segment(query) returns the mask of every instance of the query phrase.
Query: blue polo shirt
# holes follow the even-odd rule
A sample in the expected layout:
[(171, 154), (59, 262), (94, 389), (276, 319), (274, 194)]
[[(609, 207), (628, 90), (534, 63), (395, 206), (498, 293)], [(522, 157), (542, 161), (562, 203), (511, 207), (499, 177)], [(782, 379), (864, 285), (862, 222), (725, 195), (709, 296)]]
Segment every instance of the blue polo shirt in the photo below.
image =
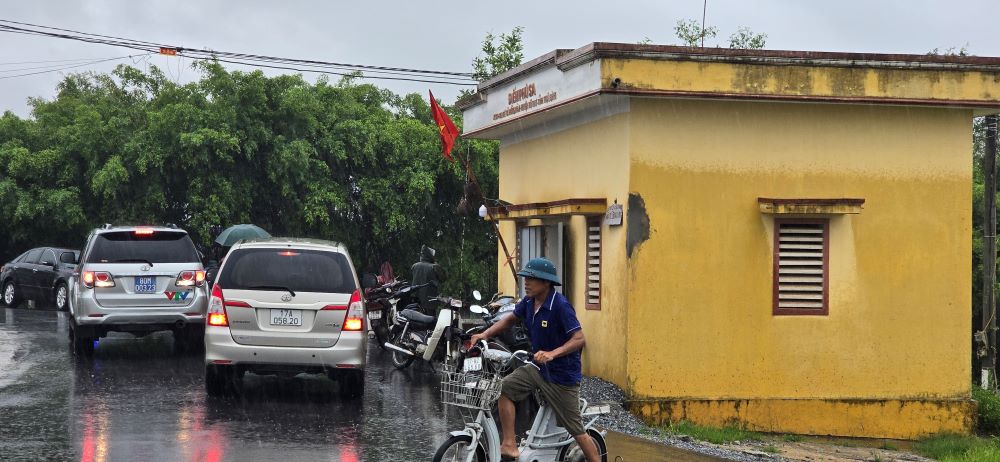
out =
[[(581, 326), (575, 314), (574, 308), (562, 294), (555, 291), (536, 313), (534, 307), (534, 299), (525, 296), (515, 307), (514, 314), (523, 321), (528, 328), (533, 352), (554, 350), (566, 343)], [(539, 364), (541, 376), (551, 383), (568, 386), (578, 385), (582, 379), (581, 359), (580, 352), (576, 352), (554, 359), (544, 366)]]

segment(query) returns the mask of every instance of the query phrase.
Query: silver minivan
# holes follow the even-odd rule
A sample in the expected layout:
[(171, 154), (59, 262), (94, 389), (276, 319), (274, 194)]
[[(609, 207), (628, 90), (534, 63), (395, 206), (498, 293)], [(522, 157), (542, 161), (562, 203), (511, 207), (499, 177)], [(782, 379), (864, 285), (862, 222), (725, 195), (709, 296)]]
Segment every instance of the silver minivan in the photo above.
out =
[(106, 225), (90, 233), (81, 255), (80, 262), (69, 283), (70, 338), (74, 353), (87, 355), (93, 352), (97, 340), (112, 331), (128, 332), (140, 337), (156, 331), (171, 330), (175, 337), (175, 344), (181, 349), (199, 348), (203, 345), (204, 325), (208, 302), (205, 272), (196, 249), (187, 232), (172, 225), (160, 227)]
[(205, 332), (205, 385), (209, 395), (219, 395), (240, 390), (245, 372), (270, 375), (294, 376), (300, 373), (323, 373), (338, 383), (342, 397), (357, 397), (363, 394), (367, 342), (364, 308), (355, 271), (346, 248), (341, 244), (322, 240), (273, 238), (268, 240), (245, 241), (234, 246), (225, 259), (212, 290)]

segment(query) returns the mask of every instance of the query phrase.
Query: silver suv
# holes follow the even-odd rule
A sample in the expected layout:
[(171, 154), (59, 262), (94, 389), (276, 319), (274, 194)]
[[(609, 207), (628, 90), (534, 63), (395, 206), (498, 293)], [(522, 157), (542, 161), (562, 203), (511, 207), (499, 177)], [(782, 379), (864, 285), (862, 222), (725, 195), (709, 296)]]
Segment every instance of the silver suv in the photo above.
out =
[(107, 225), (91, 232), (81, 255), (80, 263), (69, 284), (70, 336), (73, 352), (85, 355), (93, 353), (97, 341), (111, 331), (128, 332), (140, 337), (156, 331), (170, 330), (174, 333), (176, 347), (182, 350), (198, 348), (203, 344), (205, 317), (208, 301), (205, 272), (196, 249), (187, 232), (174, 226), (156, 227)]
[(363, 394), (367, 342), (364, 307), (356, 275), (346, 248), (338, 243), (318, 240), (275, 238), (239, 243), (233, 247), (225, 259), (212, 290), (205, 336), (205, 386), (211, 396), (240, 390), (244, 373), (292, 376), (301, 373), (326, 373), (330, 379), (338, 382), (341, 395), (352, 399)]

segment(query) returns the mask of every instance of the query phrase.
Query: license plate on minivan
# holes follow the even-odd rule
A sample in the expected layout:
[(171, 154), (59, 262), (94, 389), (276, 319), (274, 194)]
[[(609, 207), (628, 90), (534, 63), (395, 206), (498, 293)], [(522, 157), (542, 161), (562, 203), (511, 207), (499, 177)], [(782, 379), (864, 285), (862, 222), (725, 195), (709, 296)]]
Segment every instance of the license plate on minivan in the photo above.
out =
[(134, 277), (135, 289), (135, 293), (140, 294), (147, 294), (156, 292), (156, 278), (148, 276), (144, 276), (140, 277)]
[(270, 324), (273, 326), (302, 326), (302, 310), (280, 309), (270, 309)]

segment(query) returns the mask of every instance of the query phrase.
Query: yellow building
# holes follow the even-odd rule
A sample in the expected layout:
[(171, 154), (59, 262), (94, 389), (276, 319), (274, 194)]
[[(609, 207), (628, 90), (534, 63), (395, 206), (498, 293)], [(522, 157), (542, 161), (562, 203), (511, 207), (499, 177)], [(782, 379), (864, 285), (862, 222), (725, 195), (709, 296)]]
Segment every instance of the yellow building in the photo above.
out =
[[(968, 432), (974, 422), (974, 402), (970, 399), (971, 311), (972, 117), (1000, 109), (1000, 58), (735, 50), (596, 43), (575, 50), (556, 50), (482, 84), (476, 93), (460, 101), (466, 137), (500, 140), (500, 198), (511, 204), (491, 209), (519, 264), (538, 254), (555, 260), (586, 332), (585, 372), (612, 381), (628, 391), (632, 410), (651, 422), (686, 420), (716, 426), (737, 422), (753, 430), (831, 435), (912, 438), (945, 431)], [(500, 270), (499, 287), (510, 294), (519, 290), (509, 271)]]

